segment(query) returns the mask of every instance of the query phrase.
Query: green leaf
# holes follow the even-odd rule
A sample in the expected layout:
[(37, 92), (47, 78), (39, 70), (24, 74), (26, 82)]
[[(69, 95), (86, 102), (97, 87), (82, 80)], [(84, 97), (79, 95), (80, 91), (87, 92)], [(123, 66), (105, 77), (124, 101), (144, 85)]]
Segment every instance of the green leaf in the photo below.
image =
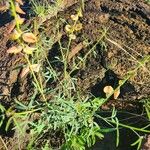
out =
[(5, 128), (6, 132), (7, 132), (9, 127), (12, 122), (13, 118), (11, 116), (8, 120)]
[(130, 145), (133, 146), (138, 145), (137, 150), (139, 150), (141, 147), (142, 142), (143, 138), (143, 136), (141, 136), (137, 139), (139, 140), (137, 140), (133, 143)]

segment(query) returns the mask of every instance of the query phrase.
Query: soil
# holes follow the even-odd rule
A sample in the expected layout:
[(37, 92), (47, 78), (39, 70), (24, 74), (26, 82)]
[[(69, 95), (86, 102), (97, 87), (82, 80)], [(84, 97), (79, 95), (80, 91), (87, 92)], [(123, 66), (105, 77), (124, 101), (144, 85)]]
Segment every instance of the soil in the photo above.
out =
[[(115, 89), (119, 84), (119, 80), (122, 80), (128, 72), (135, 69), (139, 63), (139, 60), (150, 55), (150, 5), (143, 0), (90, 0), (85, 2), (85, 6), (83, 16), (80, 20), (83, 25), (83, 29), (78, 34), (76, 39), (71, 46), (72, 49), (85, 40), (91, 43), (90, 46), (82, 48), (69, 62), (69, 69), (71, 69), (73, 59), (84, 56), (94, 45), (94, 44), (98, 42), (95, 49), (96, 56), (92, 52), (87, 58), (85, 64), (80, 66), (81, 68), (73, 72), (71, 76), (77, 78), (77, 88), (85, 94), (92, 93), (93, 96), (98, 97), (106, 97), (102, 90), (106, 85), (110, 85)], [(1, 21), (0, 24), (0, 91), (0, 102), (8, 107), (14, 105), (13, 97), (17, 97), (19, 96), (24, 98), (29, 94), (30, 78), (26, 78), (22, 82), (19, 77), (24, 60), (23, 60), (21, 55), (11, 55), (6, 52), (9, 47), (14, 44), (9, 41), (9, 30), (11, 26), (11, 22), (12, 18), (9, 16), (7, 21)], [(120, 110), (127, 110), (133, 112), (140, 113), (144, 110), (141, 106), (140, 100), (146, 99), (150, 98), (150, 61), (144, 65), (146, 66), (138, 69), (136, 75), (128, 80), (121, 88), (121, 93), (117, 100), (111, 98), (106, 105), (101, 108), (104, 110), (109, 110), (114, 106)], [(58, 18), (62, 18), (69, 22), (70, 22), (70, 15), (74, 14), (79, 5), (76, 1), (66, 1), (64, 8), (64, 10), (58, 13), (57, 17), (54, 16), (45, 20), (44, 25), (47, 29), (47, 36), (57, 33), (49, 27), (51, 27), (57, 22)], [(16, 140), (15, 134), (11, 137), (7, 137), (4, 141), (9, 141), (10, 149), (12, 149)], [(52, 49), (48, 54), (49, 58), (59, 55), (59, 53), (53, 51), (58, 46), (57, 39), (56, 42)], [(61, 27), (61, 41), (65, 44), (67, 36)], [(0, 17), (5, 18), (5, 16), (10, 15), (6, 12), (0, 14)], [(107, 30), (105, 37), (100, 40), (101, 36), (104, 34), (104, 30)], [(61, 70), (59, 65), (55, 65), (55, 68)], [(143, 146), (143, 150), (148, 150), (147, 146)], [(103, 144), (105, 145), (108, 141), (106, 140)], [(65, 23), (60, 26), (64, 27)], [(123, 146), (122, 144), (120, 150)]]

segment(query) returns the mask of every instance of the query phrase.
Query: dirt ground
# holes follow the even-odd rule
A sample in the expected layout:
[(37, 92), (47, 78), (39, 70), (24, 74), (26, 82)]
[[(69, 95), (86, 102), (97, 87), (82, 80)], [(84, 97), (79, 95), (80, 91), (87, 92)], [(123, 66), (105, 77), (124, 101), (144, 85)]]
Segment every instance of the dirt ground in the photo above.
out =
[[(86, 94), (91, 93), (97, 97), (105, 97), (103, 89), (106, 85), (110, 85), (115, 88), (119, 85), (119, 80), (123, 79), (127, 72), (134, 70), (139, 63), (139, 60), (150, 54), (150, 5), (143, 0), (90, 0), (85, 3), (85, 8), (82, 19), (80, 20), (83, 25), (83, 29), (78, 33), (77, 38), (72, 44), (72, 48), (76, 47), (79, 44), (85, 39), (91, 42), (90, 46), (83, 48), (74, 57), (82, 56), (86, 54), (93, 45), (98, 41), (100, 42), (95, 48), (96, 55), (91, 54), (88, 56), (84, 66), (81, 69), (73, 71), (72, 76), (77, 78), (79, 89)], [(0, 94), (0, 103), (1, 103), (8, 107), (14, 104), (14, 102), (10, 100), (14, 97), (17, 97), (25, 93), (26, 93), (23, 97), (29, 93), (28, 78), (22, 81), (18, 78), (22, 69), (15, 69), (22, 65), (24, 62), (21, 55), (11, 55), (6, 53), (7, 49), (13, 44), (9, 41), (9, 30), (11, 23), (11, 18), (8, 22), (0, 23)], [(137, 74), (126, 83), (121, 89), (121, 93), (117, 100), (111, 99), (103, 109), (107, 109), (115, 105), (119, 109), (131, 110), (135, 107), (137, 111), (143, 111), (137, 109), (141, 109), (139, 106), (139, 101), (141, 100), (150, 98), (150, 61), (145, 66), (137, 70)], [(69, 22), (70, 15), (75, 13), (75, 11), (79, 4), (70, 3), (71, 6), (58, 14), (57, 18), (64, 18)], [(52, 27), (55, 22), (55, 16), (53, 18), (45, 21), (45, 26), (49, 27), (49, 22)], [(61, 41), (65, 43), (66, 37), (63, 29)], [(10, 144), (12, 147), (16, 137), (9, 138)], [(101, 36), (106, 29), (106, 37), (99, 41)], [(0, 17), (4, 18), (8, 13), (0, 13)], [(54, 34), (52, 31), (48, 29), (47, 35)], [(54, 53), (51, 49), (49, 56), (58, 54)], [(73, 62), (70, 61), (70, 68)], [(147, 150), (150, 148), (144, 148)], [(56, 42), (55, 47), (58, 43)]]

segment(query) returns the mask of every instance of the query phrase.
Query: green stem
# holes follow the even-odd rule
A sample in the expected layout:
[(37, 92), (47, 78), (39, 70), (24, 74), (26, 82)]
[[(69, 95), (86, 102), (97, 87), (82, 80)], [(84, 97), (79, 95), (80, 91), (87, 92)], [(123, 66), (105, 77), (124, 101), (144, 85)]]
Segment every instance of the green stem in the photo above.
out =
[(18, 22), (17, 15), (15, 7), (13, 0), (10, 0), (10, 5), (11, 7), (12, 17), (13, 15), (16, 23), (17, 30), (20, 31), (20, 27)]
[(41, 88), (39, 83), (33, 70), (31, 66), (30, 60), (29, 60), (27, 55), (25, 55), (25, 59), (26, 59), (32, 74), (35, 82), (37, 85), (38, 89), (42, 96), (44, 101), (47, 101), (44, 94), (42, 89)]
[(28, 111), (22, 112), (18, 112), (17, 114), (17, 112), (14, 114), (18, 115), (22, 115), (32, 113), (36, 112), (42, 109), (40, 108), (37, 109)]
[[(120, 123), (119, 122), (119, 126), (130, 129), (136, 131), (145, 132), (146, 133), (150, 133), (150, 130), (146, 130), (141, 128), (138, 128), (131, 126)], [(116, 123), (110, 120), (106, 120), (109, 122), (113, 124), (117, 124)]]

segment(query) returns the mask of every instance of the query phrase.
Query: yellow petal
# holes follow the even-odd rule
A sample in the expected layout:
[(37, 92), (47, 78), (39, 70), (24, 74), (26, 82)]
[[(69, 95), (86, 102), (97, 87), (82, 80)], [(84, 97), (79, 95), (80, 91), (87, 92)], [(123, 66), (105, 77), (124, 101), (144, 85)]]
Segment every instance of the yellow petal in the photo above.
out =
[(33, 51), (37, 48), (26, 46), (23, 50), (24, 53), (29, 54), (29, 55), (33, 53)]
[(115, 90), (114, 95), (114, 99), (117, 99), (120, 94), (120, 89), (116, 89), (118, 90)]
[(22, 36), (23, 40), (28, 43), (33, 43), (37, 42), (37, 37), (32, 33), (24, 33)]
[(17, 0), (15, 1), (21, 5), (23, 5), (23, 1), (21, 0)]
[(71, 15), (71, 19), (75, 21), (77, 21), (79, 17), (77, 14), (75, 15)]
[(15, 40), (19, 39), (20, 35), (21, 37), (22, 32), (21, 31), (13, 30), (12, 35), (11, 33), (10, 37), (11, 40)]
[(71, 31), (71, 26), (70, 25), (66, 25), (65, 28), (66, 31), (69, 32)]
[(20, 8), (19, 3), (15, 3), (15, 8), (17, 13), (23, 14), (27, 14)]
[(107, 96), (113, 93), (114, 89), (113, 90), (112, 86), (105, 86), (103, 90), (106, 95)]
[(20, 46), (14, 46), (10, 48), (7, 50), (7, 53), (14, 54), (16, 54), (22, 51), (22, 47)]

